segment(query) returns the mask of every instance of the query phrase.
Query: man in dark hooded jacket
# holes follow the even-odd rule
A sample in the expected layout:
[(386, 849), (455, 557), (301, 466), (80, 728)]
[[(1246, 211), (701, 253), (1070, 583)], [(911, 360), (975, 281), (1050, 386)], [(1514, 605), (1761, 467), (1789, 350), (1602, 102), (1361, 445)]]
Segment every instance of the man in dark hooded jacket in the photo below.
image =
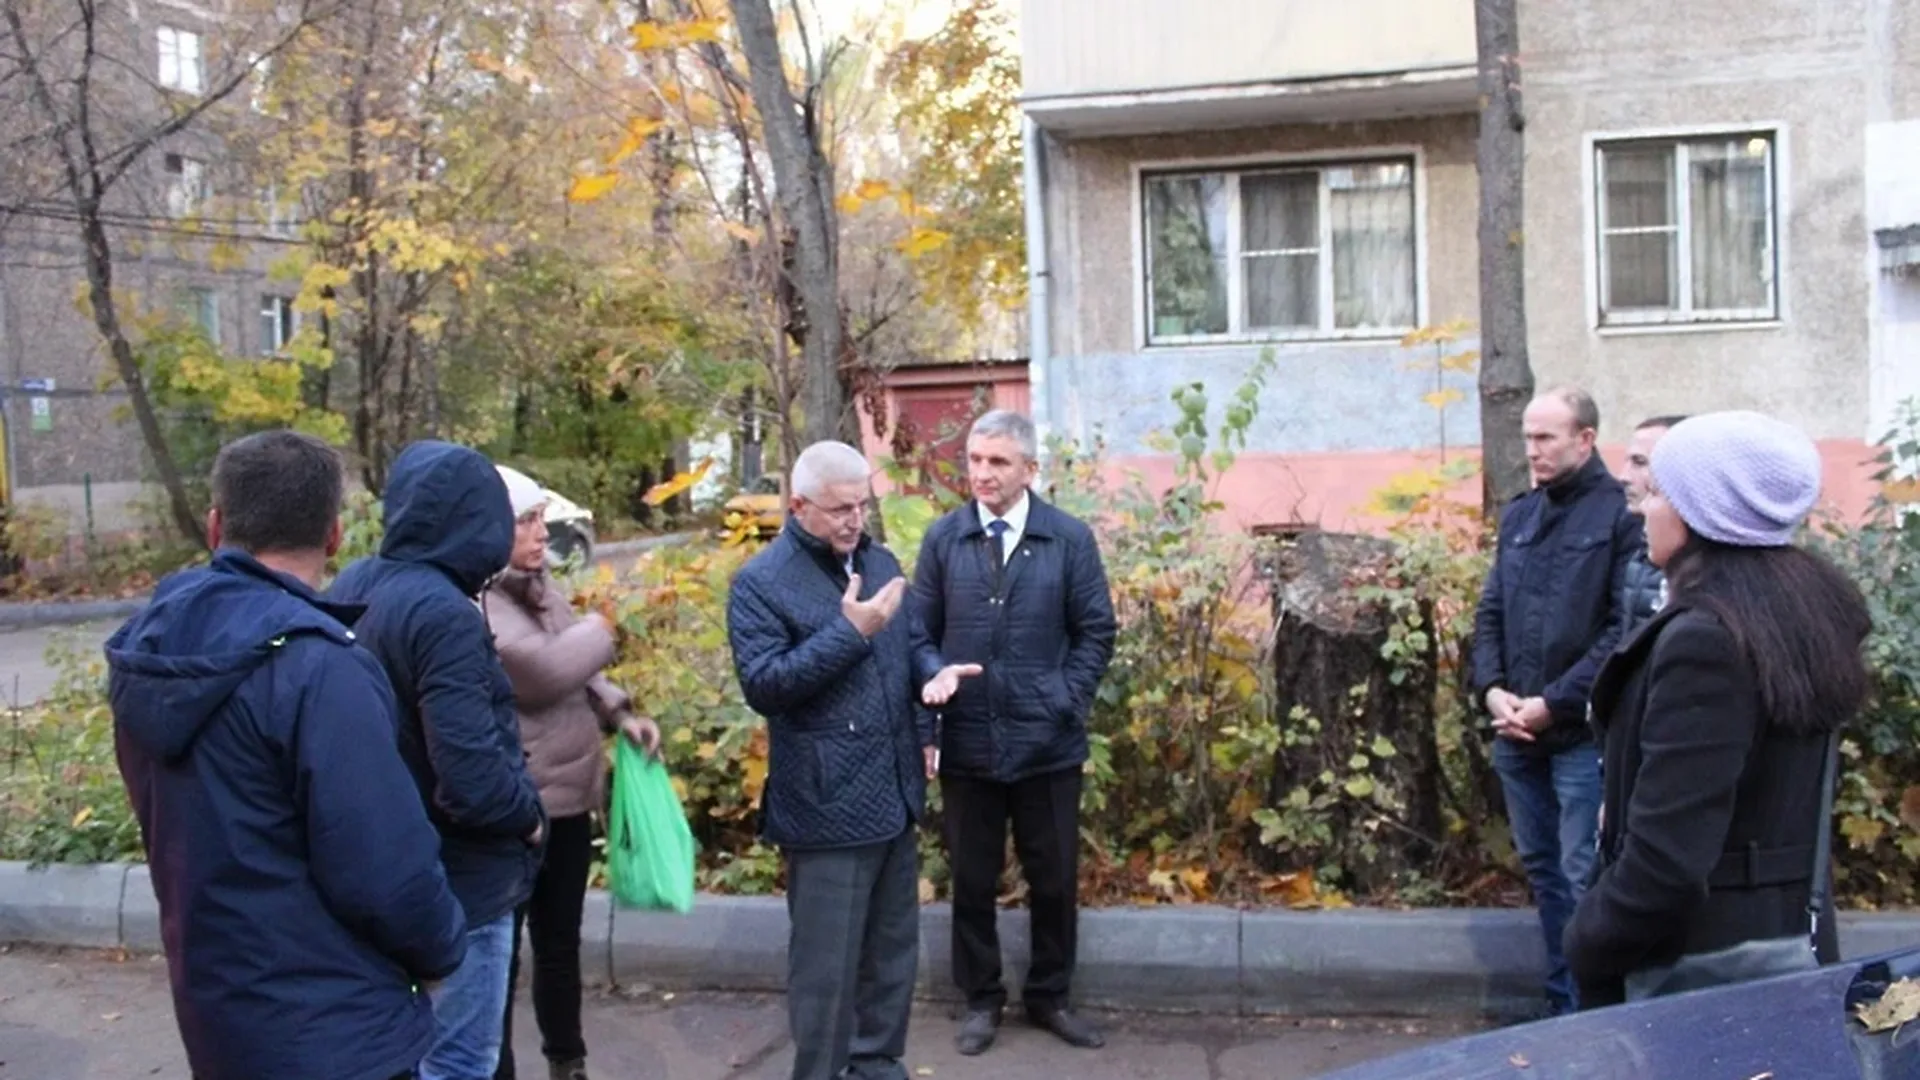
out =
[(504, 482), (490, 460), (473, 450), (438, 441), (421, 441), (408, 446), (395, 460), (384, 495), (384, 534), (379, 554), (348, 566), (330, 590), (335, 599), (367, 605), (358, 627), (362, 642), (385, 667), (400, 706), (400, 749), (441, 838), (448, 881), (465, 909), (469, 925), (467, 963), (433, 995), (437, 1037), (421, 1068), (422, 1080), (491, 1080), (499, 1057), (512, 947), (514, 910), (530, 896), (541, 859), (545, 825), (536, 787), (527, 772), (512, 691), (476, 596), (507, 563), (513, 545), (514, 516)]
[(314, 589), (341, 538), (342, 465), (334, 450), (310, 436), (273, 430), (224, 447), (215, 464), (208, 535), (217, 550), (211, 565), (176, 573), (160, 584), (150, 605), (113, 635), (106, 647), (118, 761), (147, 850), (179, 1025), (193, 1074), (200, 1080), (379, 1080), (412, 1076), (434, 1034), (431, 1008), (416, 984), (445, 978), (462, 963), (467, 925), (440, 866), (437, 837), (412, 790), (395, 744), (393, 695), (375, 660), (355, 644), (356, 609), (323, 601)]

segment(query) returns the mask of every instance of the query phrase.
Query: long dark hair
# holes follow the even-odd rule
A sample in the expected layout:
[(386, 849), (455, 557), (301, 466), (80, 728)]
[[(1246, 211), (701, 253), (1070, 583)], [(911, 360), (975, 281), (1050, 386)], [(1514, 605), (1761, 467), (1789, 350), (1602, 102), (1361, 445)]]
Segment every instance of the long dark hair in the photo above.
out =
[(1870, 691), (1870, 676), (1861, 647), (1872, 625), (1863, 595), (1851, 579), (1822, 556), (1796, 547), (1738, 547), (1708, 540), (1696, 534), (1677, 552), (1666, 570), (1673, 603), (1710, 611), (1728, 628), (1753, 666), (1762, 705), (1771, 726), (1799, 734), (1825, 733), (1835, 729), (1855, 715)]

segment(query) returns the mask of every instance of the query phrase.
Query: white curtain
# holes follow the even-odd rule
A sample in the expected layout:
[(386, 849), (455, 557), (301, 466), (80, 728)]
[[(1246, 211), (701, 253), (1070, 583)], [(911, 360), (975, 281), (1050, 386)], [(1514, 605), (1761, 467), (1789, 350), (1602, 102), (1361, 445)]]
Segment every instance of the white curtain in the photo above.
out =
[(1337, 328), (1410, 327), (1416, 323), (1414, 216), (1411, 168), (1404, 164), (1390, 163), (1328, 169), (1327, 175), (1332, 236), (1334, 315)]
[(1241, 179), (1242, 231), (1246, 300), (1246, 322), (1250, 329), (1315, 328), (1319, 327), (1319, 174), (1311, 171), (1244, 175)]
[(1692, 273), (1692, 306), (1696, 311), (1755, 310), (1770, 308), (1770, 267), (1767, 211), (1769, 198), (1766, 162), (1767, 145), (1763, 140), (1743, 140), (1689, 145), (1689, 197)]
[(1607, 305), (1608, 309), (1678, 308), (1677, 237), (1678, 226), (1674, 194), (1673, 148), (1607, 149), (1603, 159), (1605, 180)]

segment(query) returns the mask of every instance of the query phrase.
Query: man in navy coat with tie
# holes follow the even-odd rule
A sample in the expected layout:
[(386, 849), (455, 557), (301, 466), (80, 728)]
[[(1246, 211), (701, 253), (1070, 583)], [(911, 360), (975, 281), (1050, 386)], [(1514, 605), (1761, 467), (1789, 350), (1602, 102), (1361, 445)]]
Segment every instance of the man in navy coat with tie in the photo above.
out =
[(1076, 1047), (1101, 1047), (1101, 1033), (1068, 1006), (1076, 950), (1078, 818), (1083, 766), (1088, 757), (1087, 721), (1096, 688), (1113, 654), (1116, 618), (1095, 537), (1088, 526), (1028, 491), (1037, 473), (1036, 431), (1027, 417), (996, 409), (975, 421), (967, 442), (968, 476), (974, 499), (932, 525), (922, 542), (912, 599), (931, 642), (948, 663), (982, 665), (984, 674), (961, 683), (938, 723), (939, 766), (953, 891), (952, 967), (968, 1008), (955, 1044), (964, 1055), (984, 1053), (995, 1040), (1006, 999), (996, 925), (996, 903), (1009, 823), (1029, 895), (1033, 955), (1021, 999), (1030, 1021)]

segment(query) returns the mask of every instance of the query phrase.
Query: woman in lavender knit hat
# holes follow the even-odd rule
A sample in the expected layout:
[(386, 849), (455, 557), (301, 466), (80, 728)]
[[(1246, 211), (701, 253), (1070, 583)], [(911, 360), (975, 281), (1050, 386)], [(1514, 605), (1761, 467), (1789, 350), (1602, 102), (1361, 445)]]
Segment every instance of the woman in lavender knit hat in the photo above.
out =
[[(1672, 428), (1654, 450), (1644, 510), (1650, 560), (1665, 569), (1670, 592), (1666, 606), (1618, 648), (1595, 680), (1591, 718), (1604, 751), (1603, 823), (1596, 873), (1566, 931), (1565, 948), (1584, 1009), (1662, 994), (1836, 959), (1824, 847), (1815, 845), (1832, 796), (1825, 782), (1839, 728), (1855, 715), (1869, 688), (1861, 646), (1871, 624), (1862, 595), (1843, 573), (1792, 539), (1819, 496), (1822, 463), (1812, 440), (1789, 424), (1749, 411), (1696, 415)], [(1760, 959), (1748, 971), (1733, 974), (1735, 956)], [(1785, 943), (1782, 953), (1766, 952), (1768, 940)]]

